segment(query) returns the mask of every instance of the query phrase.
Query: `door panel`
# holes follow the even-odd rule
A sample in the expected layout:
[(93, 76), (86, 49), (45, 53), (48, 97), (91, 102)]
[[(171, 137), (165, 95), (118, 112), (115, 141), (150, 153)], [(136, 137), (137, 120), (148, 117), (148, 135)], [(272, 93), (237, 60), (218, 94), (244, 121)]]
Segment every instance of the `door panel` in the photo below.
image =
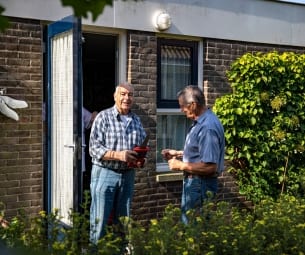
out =
[(64, 224), (70, 224), (69, 217), (69, 212), (72, 208), (77, 211), (81, 197), (81, 155), (81, 128), (82, 116), (81, 112), (82, 100), (81, 61), (81, 45), (80, 20), (73, 17), (67, 17), (48, 26), (48, 99), (47, 103), (49, 128), (48, 139), (48, 212), (58, 208)]

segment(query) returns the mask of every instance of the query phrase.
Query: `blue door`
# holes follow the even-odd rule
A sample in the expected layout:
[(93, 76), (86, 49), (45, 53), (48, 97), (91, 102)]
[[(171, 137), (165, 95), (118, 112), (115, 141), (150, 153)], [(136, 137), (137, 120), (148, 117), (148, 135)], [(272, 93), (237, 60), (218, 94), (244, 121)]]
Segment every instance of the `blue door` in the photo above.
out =
[(82, 160), (82, 93), (81, 41), (81, 20), (72, 16), (70, 16), (47, 26), (47, 32), (48, 36), (47, 41), (47, 73), (48, 78), (47, 93), (47, 98), (45, 104), (48, 127), (47, 136), (47, 190), (47, 211), (50, 212), (58, 208), (63, 223), (70, 225), (69, 216), (70, 210), (78, 210), (80, 205), (82, 189), (82, 174), (81, 170)]

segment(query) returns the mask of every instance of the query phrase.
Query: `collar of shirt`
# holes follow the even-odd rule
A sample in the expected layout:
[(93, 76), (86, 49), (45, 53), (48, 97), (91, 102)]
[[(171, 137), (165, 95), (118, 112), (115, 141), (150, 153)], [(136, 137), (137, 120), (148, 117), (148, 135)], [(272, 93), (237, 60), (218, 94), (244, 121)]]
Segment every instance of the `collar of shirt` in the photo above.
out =
[(205, 112), (198, 117), (196, 121), (198, 123), (202, 123), (207, 116), (207, 115), (212, 111), (208, 108)]
[[(112, 109), (113, 109), (113, 113), (115, 117), (116, 117), (118, 121), (121, 121), (121, 114), (118, 110), (116, 106), (114, 105)], [(130, 117), (134, 116), (133, 115), (133, 114), (130, 110), (127, 116)]]

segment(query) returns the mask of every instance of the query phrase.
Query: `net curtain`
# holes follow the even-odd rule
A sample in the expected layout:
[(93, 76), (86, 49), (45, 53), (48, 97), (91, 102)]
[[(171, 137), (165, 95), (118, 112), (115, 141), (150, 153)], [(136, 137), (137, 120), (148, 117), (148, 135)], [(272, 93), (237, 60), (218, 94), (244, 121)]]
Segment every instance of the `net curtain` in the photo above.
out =
[(69, 212), (72, 207), (73, 209), (73, 155), (74, 151), (73, 138), (73, 68), (73, 42), (72, 33), (67, 32), (58, 35), (53, 38), (51, 46), (52, 48), (52, 91), (51, 95), (52, 99), (51, 112), (52, 127), (51, 136), (51, 156), (51, 163), (52, 167), (51, 174), (51, 205), (52, 209), (58, 209), (63, 222), (69, 224)]

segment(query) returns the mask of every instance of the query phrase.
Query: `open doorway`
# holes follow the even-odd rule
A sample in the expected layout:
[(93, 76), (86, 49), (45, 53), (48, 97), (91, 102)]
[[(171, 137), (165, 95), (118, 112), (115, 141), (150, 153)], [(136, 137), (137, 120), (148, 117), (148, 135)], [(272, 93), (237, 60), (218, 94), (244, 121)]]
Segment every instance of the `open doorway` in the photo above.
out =
[[(87, 33), (83, 33), (82, 54), (83, 76), (83, 106), (91, 112), (96, 111), (98, 112), (114, 105), (113, 95), (116, 84), (116, 73), (118, 64), (116, 56), (117, 48), (117, 36), (111, 35), (106, 35)], [(86, 170), (83, 176), (83, 190), (87, 190), (90, 188), (91, 168), (91, 158), (89, 154), (89, 146), (90, 129), (85, 131), (85, 141), (86, 145), (85, 152), (85, 156)]]

